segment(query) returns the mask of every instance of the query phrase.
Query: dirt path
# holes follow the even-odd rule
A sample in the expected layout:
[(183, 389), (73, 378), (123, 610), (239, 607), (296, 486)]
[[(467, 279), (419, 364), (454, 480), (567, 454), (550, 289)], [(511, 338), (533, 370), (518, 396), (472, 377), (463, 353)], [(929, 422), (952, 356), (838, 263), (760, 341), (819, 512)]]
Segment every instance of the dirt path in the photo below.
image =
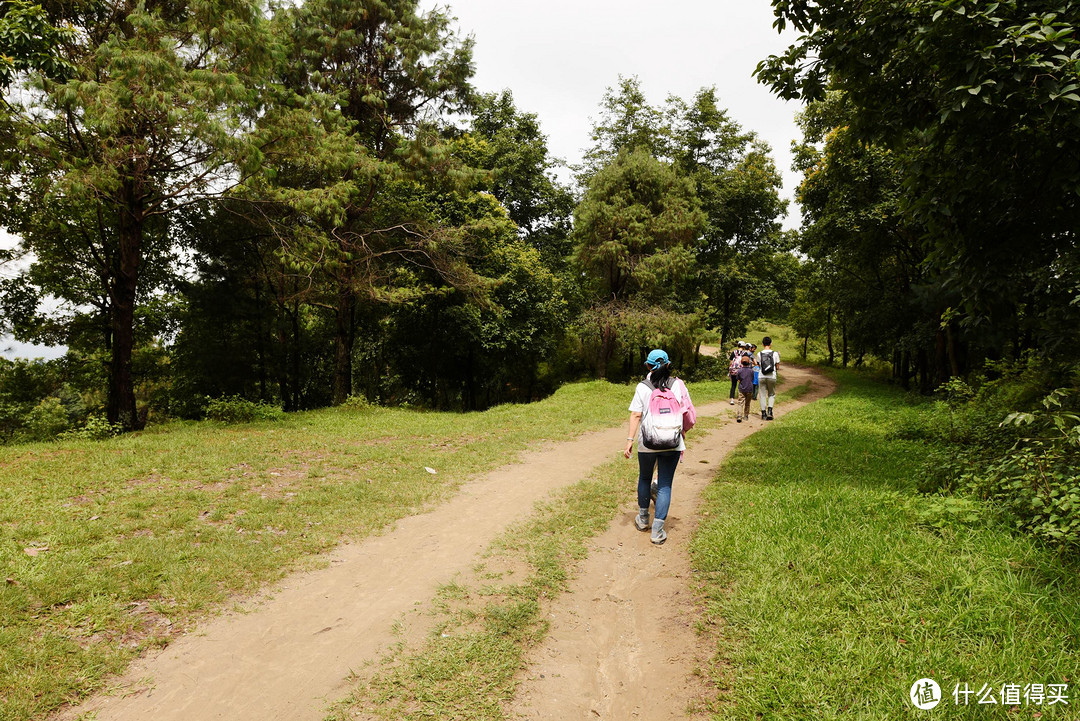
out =
[[(586, 434), (579, 439), (525, 454), (520, 461), (468, 483), (454, 499), (424, 514), (404, 519), (385, 534), (334, 550), (326, 568), (294, 575), (250, 603), (247, 611), (222, 614), (160, 652), (135, 662), (110, 690), (57, 717), (70, 720), (93, 711), (96, 720), (322, 720), (327, 705), (347, 695), (349, 672), (383, 655), (397, 639), (393, 631), (395, 620), (431, 599), (437, 587), (473, 566), (480, 551), (552, 491), (578, 481), (622, 449), (625, 427)], [(686, 547), (699, 495), (727, 451), (765, 423), (753, 420), (746, 424), (731, 423), (694, 439), (678, 472), (669, 521), (669, 539), (663, 547), (652, 547), (648, 535), (633, 530), (633, 502), (599, 538), (572, 591), (553, 605), (551, 638), (536, 654), (514, 710), (526, 718), (684, 718), (689, 694), (701, 692), (687, 679), (697, 659)], [(813, 375), (813, 392), (779, 410), (778, 416), (827, 392), (826, 379)], [(812, 380), (810, 371), (785, 367), (785, 384), (796, 385)], [(727, 402), (699, 408), (699, 416), (728, 412)]]

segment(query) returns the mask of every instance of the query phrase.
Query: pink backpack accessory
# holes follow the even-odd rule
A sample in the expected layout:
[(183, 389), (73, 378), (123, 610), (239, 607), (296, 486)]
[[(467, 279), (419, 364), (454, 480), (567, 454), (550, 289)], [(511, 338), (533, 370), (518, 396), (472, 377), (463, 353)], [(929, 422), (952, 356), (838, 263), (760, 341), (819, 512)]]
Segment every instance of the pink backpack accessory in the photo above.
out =
[(682, 417), (683, 433), (693, 428), (696, 423), (696, 410), (690, 398), (688, 390), (684, 382), (680, 379), (676, 379), (672, 386), (672, 390), (680, 400), (683, 414)]

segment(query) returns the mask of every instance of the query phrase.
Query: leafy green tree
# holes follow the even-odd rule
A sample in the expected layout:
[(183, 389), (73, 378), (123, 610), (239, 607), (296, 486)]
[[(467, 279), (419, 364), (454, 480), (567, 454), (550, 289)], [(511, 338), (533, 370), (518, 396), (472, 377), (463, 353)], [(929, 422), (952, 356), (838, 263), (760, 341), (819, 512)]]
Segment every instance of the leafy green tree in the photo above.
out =
[(454, 287), (444, 287), (443, 292), (416, 298), (389, 310), (390, 334), (384, 356), (393, 366), (405, 390), (418, 393), (425, 403), (438, 407), (483, 408), (499, 402), (529, 400), (552, 389), (542, 375), (542, 365), (552, 362), (567, 321), (568, 309), (560, 278), (544, 264), (540, 252), (518, 237), (517, 229), (492, 195), (477, 193), (445, 204), (444, 208), (460, 215), (447, 221), (468, 230), (472, 240), (469, 267), (484, 280), (481, 294), (465, 293)]
[(400, 264), (416, 264), (439, 270), (445, 278), (458, 278), (461, 267), (451, 258), (454, 238), (432, 223), (432, 208), (424, 206), (425, 186), (454, 183), (469, 175), (454, 159), (433, 124), (441, 112), (464, 110), (471, 97), (471, 40), (459, 41), (450, 28), (451, 20), (441, 9), (422, 13), (416, 0), (357, 3), (344, 0), (313, 0), (281, 12), (276, 23), (288, 50), (278, 72), (287, 90), (263, 120), (262, 135), (291, 139), (267, 165), (268, 172), (252, 190), (257, 197), (277, 200), (293, 211), (282, 234), (282, 252), (296, 274), (310, 283), (306, 301), (333, 310), (335, 333), (333, 402), (342, 403), (352, 392), (352, 361), (360, 299), (373, 303), (423, 291), (417, 286), (408, 287), (410, 273), (399, 273)]
[(489, 190), (506, 208), (510, 218), (518, 227), (523, 238), (540, 251), (548, 267), (558, 269), (564, 266), (571, 250), (568, 240), (575, 201), (572, 192), (554, 177), (553, 171), (559, 164), (550, 154), (536, 114), (519, 112), (514, 105), (511, 92), (507, 90), (499, 94), (480, 95), (475, 104), (469, 135), (472, 141), (462, 155), (466, 165), (491, 172), (490, 179), (481, 183), (480, 187)]
[[(970, 3), (959, 0), (917, 0), (913, 2), (839, 3), (804, 0), (773, 1), (779, 28), (791, 24), (804, 35), (785, 53), (761, 62), (756, 75), (783, 97), (819, 100), (829, 88), (840, 92), (850, 109), (846, 122), (854, 138), (893, 152), (903, 181), (899, 202), (908, 226), (920, 228), (927, 241), (927, 264), (957, 295), (956, 310), (970, 327), (1069, 352), (1076, 346), (1078, 274), (1073, 253), (1080, 224), (1080, 134), (1080, 44), (1074, 23), (1080, 9), (1072, 0)], [(1052, 315), (1056, 330), (1043, 321)]]
[(609, 165), (592, 176), (584, 197), (575, 212), (575, 262), (586, 278), (592, 301), (585, 324), (600, 326), (600, 343), (595, 359), (596, 373), (604, 378), (623, 325), (617, 321), (631, 305), (642, 313), (651, 308), (692, 314), (692, 282), (696, 275), (695, 250), (706, 220), (696, 196), (692, 182), (678, 176), (672, 167), (655, 159), (646, 150), (624, 151)]
[(59, 77), (72, 69), (58, 49), (61, 45), (74, 40), (74, 31), (68, 27), (57, 27), (51, 22), (48, 14), (41, 5), (23, 0), (6, 0), (0, 4), (0, 89), (7, 89), (19, 73), (36, 71), (53, 78)]
[(59, 80), (32, 69), (19, 81), (24, 93), (8, 110), (13, 129), (4, 164), (10, 191), (3, 199), (9, 228), (38, 259), (23, 278), (38, 289), (78, 306), (94, 298), (110, 354), (107, 409), (108, 420), (130, 430), (144, 422), (136, 408), (133, 362), (138, 310), (154, 290), (151, 277), (167, 275), (173, 259), (168, 226), (176, 209), (198, 198), (220, 195), (259, 159), (243, 130), (243, 120), (257, 108), (259, 76), (268, 66), (270, 49), (261, 4), (252, 0), (185, 2), (147, 1), (116, 6), (84, 2), (45, 4), (50, 24), (71, 23), (74, 39), (54, 46), (60, 63), (69, 68)]
[(769, 154), (769, 148), (751, 132), (746, 132), (721, 108), (714, 88), (701, 88), (689, 103), (672, 95), (662, 108), (649, 105), (637, 78), (620, 78), (618, 89), (609, 89), (602, 100), (602, 113), (593, 130), (593, 145), (579, 174), (585, 180), (604, 162), (610, 162), (621, 151), (639, 149), (670, 163), (679, 175), (692, 181), (706, 218), (702, 234), (704, 242), (696, 248), (699, 275), (695, 284), (700, 296), (693, 305), (702, 311), (707, 325), (719, 328), (724, 342), (742, 333), (752, 315), (759, 312), (750, 303), (751, 299), (767, 294), (773, 277), (766, 265), (777, 250), (785, 250), (779, 220), (787, 206), (778, 194), (783, 182)]

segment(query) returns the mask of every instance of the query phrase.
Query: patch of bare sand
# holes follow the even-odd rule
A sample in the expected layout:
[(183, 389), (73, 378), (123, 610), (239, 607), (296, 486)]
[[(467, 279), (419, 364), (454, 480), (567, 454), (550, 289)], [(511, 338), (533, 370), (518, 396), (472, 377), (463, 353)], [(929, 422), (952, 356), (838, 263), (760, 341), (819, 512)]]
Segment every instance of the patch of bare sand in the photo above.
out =
[[(137, 661), (108, 690), (54, 716), (73, 720), (87, 713), (99, 721), (160, 721), (322, 719), (328, 705), (349, 693), (349, 673), (383, 657), (397, 641), (394, 622), (430, 601), (438, 586), (471, 569), (481, 552), (507, 527), (530, 513), (535, 503), (613, 458), (623, 448), (624, 427), (593, 433), (523, 455), (519, 461), (465, 485), (456, 497), (428, 512), (401, 520), (391, 531), (356, 544), (343, 545), (327, 556), (327, 568), (295, 574), (251, 602), (246, 611), (222, 614), (162, 650)], [(701, 648), (690, 624), (696, 615), (684, 543), (691, 529), (698, 496), (724, 454), (764, 422), (731, 424), (694, 439), (678, 474), (666, 546), (652, 548), (647, 535), (633, 531), (630, 507), (596, 543), (596, 550), (585, 563), (572, 592), (552, 605), (552, 639), (536, 651), (514, 710), (529, 718), (628, 718), (661, 707), (661, 718), (681, 718), (691, 693), (702, 692), (688, 680)], [(810, 373), (786, 365), (785, 380), (798, 386)], [(726, 403), (699, 409), (701, 415), (724, 413), (729, 408)], [(585, 630), (590, 639), (571, 638)]]

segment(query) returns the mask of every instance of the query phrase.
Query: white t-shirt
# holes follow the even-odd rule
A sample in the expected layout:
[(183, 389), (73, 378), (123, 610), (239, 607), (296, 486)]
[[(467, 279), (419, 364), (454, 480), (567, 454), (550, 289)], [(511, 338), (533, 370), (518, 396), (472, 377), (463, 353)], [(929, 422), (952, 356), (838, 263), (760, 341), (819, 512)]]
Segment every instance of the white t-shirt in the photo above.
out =
[[(763, 352), (770, 352), (773, 354), (774, 366), (773, 372), (769, 374), (761, 373), (759, 374), (759, 378), (777, 380), (776, 370), (780, 362), (780, 354), (774, 350), (761, 351)], [(758, 366), (760, 366), (761, 360), (761, 353), (760, 351), (757, 355)]]
[[(639, 382), (635, 390), (635, 394), (629, 407), (629, 411), (644, 414), (647, 408), (652, 391), (644, 382)], [(641, 427), (639, 423), (636, 440), (638, 451), (640, 453), (649, 453), (666, 452), (646, 448), (642, 442), (642, 436)], [(682, 404), (684, 397), (689, 399), (689, 392), (684, 383), (679, 382), (676, 388), (680, 387), (684, 395), (677, 396)], [(685, 451), (685, 436), (681, 436), (678, 448), (669, 450), (681, 451)]]

